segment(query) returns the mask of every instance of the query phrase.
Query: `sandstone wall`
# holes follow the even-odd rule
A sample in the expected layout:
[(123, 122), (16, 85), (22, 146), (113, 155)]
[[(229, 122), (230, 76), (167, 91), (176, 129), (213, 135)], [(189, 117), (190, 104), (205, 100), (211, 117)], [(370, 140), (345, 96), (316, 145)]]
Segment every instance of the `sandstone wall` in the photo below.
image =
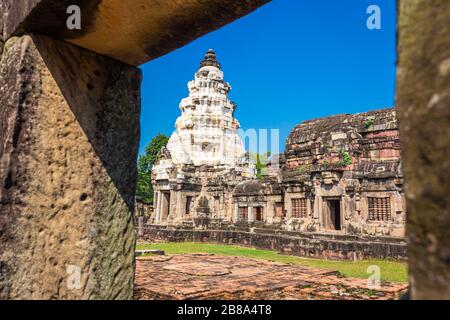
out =
[(365, 259), (385, 259), (406, 260), (406, 243), (400, 239), (385, 237), (360, 237), (344, 235), (328, 235), (308, 233), (301, 233), (282, 231), (274, 231), (263, 229), (253, 229), (253, 233), (246, 229), (235, 228), (230, 230), (223, 229), (197, 230), (185, 228), (176, 229), (159, 226), (144, 225), (140, 239), (147, 241), (192, 242), (202, 242), (241, 245), (255, 247), (261, 249), (276, 250), (282, 253), (299, 256), (342, 260)]
[[(340, 200), (339, 228), (348, 234), (404, 237), (406, 215), (400, 154), (400, 138), (396, 110), (391, 108), (355, 114), (345, 114), (304, 121), (292, 130), (286, 144), (285, 158), (282, 168), (282, 184), (285, 190), (285, 206), (287, 213), (287, 219), (291, 218), (292, 213), (291, 199), (306, 198), (308, 207), (306, 217), (291, 220), (287, 228), (304, 231), (328, 231), (334, 227), (330, 222), (327, 200), (334, 198)], [(379, 209), (370, 211), (369, 204), (374, 199), (385, 201), (387, 205), (384, 211)], [(386, 212), (382, 218), (377, 212)]]
[(1, 4), (0, 7), (0, 60), (2, 55), (4, 43), (3, 38), (3, 10)]
[[(400, 145), (397, 120), (395, 109), (383, 109), (357, 114), (345, 114), (305, 121), (293, 129), (287, 140), (285, 153), (286, 163), (283, 170), (287, 178), (313, 172), (329, 171), (333, 170), (348, 171), (364, 174), (369, 164), (391, 161), (400, 162)], [(388, 177), (397, 176), (396, 168), (392, 170), (378, 170), (378, 174), (372, 171), (372, 176), (366, 178)], [(347, 151), (353, 162), (348, 165), (342, 164), (342, 158), (338, 152), (342, 149)]]
[[(140, 70), (44, 36), (26, 35), (6, 41), (0, 69), (0, 298), (63, 299), (132, 299), (134, 276), (134, 190), (136, 175), (136, 160), (139, 138), (140, 89), (141, 75)], [(80, 286), (73, 282), (74, 268), (81, 268)]]
[(400, 0), (398, 28), (399, 40), (398, 48), (399, 56), (399, 64), (397, 84), (397, 104), (399, 113), (408, 214), (407, 221), (407, 231), (410, 280), (412, 297), (418, 299), (450, 299), (450, 199), (449, 195), (450, 185), (450, 64), (450, 39), (449, 32), (450, 10), (450, 1), (446, 0), (429, 1), (425, 0)]

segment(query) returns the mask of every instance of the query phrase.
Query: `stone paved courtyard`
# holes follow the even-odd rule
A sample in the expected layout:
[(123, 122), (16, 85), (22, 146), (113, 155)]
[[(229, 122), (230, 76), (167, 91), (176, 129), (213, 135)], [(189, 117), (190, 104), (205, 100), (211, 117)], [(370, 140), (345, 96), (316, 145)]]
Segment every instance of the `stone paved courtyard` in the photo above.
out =
[(182, 254), (176, 255), (138, 257), (136, 263), (136, 275), (135, 298), (139, 300), (148, 299), (168, 300), (203, 299), (225, 299), (229, 300), (240, 299), (250, 300), (257, 299), (283, 300), (302, 299), (398, 299), (407, 289), (407, 284), (387, 283), (382, 283), (378, 291), (368, 288), (366, 279), (343, 278), (335, 271), (238, 257), (220, 256), (208, 254)]

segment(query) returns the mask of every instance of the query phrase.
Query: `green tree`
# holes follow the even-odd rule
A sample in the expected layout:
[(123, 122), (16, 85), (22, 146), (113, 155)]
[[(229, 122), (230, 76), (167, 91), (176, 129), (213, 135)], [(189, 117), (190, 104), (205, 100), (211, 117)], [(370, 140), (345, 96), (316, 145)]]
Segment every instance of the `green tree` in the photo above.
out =
[(255, 165), (256, 172), (257, 178), (262, 181), (267, 174), (267, 168), (271, 154), (270, 152), (267, 152), (263, 154), (255, 153), (250, 155)]
[(168, 142), (169, 137), (163, 134), (158, 134), (152, 139), (145, 149), (145, 154), (139, 157), (137, 166), (138, 172), (136, 188), (136, 198), (148, 202), (153, 202), (153, 191), (151, 183), (151, 171), (153, 166), (157, 159), (157, 156), (162, 147), (166, 146)]

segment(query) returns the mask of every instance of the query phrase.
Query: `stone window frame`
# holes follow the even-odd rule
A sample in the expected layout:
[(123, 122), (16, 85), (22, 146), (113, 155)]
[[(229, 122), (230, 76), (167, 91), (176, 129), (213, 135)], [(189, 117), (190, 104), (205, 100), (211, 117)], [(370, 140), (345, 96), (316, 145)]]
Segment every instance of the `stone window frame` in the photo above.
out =
[(239, 206), (238, 209), (238, 221), (248, 221), (248, 206)]
[(190, 209), (190, 207), (194, 201), (194, 196), (190, 195), (186, 195), (185, 204), (185, 216), (190, 216), (192, 213)]
[[(394, 209), (392, 202), (392, 197), (389, 195), (371, 195), (366, 197), (367, 209), (367, 222), (391, 222), (393, 219), (393, 210)], [(371, 210), (377, 210), (377, 206), (378, 208), (382, 205), (381, 212), (374, 212)], [(372, 201), (378, 202), (378, 204), (376, 203), (371, 204)]]
[[(309, 216), (308, 203), (308, 199), (305, 197), (295, 197), (290, 199), (291, 203), (291, 218), (302, 219), (302, 218), (306, 218)], [(294, 205), (294, 202), (299, 202), (299, 205)], [(296, 209), (300, 210), (297, 213)]]
[[(293, 189), (295, 190), (287, 190), (284, 195), (284, 201), (285, 219), (289, 220), (292, 219), (304, 219), (308, 218), (313, 215), (312, 214), (314, 209), (313, 208), (310, 197), (309, 198), (309, 193), (303, 190), (297, 190)], [(292, 214), (292, 199), (297, 199), (300, 198), (306, 198), (307, 200), (307, 213), (306, 218), (294, 218)]]
[(223, 217), (222, 210), (224, 210), (222, 207), (223, 200), (221, 196), (219, 195), (214, 195), (212, 196), (213, 202), (213, 210), (215, 211), (214, 213), (216, 217)]
[(186, 214), (187, 208), (186, 209), (187, 202), (187, 198), (192, 196), (192, 200), (191, 204), (194, 205), (199, 195), (198, 193), (190, 191), (186, 191), (188, 192), (182, 192), (182, 197), (180, 205), (179, 203), (178, 213), (180, 217), (182, 216), (184, 221), (190, 221), (195, 215), (195, 211), (190, 210), (190, 214)]
[[(255, 204), (253, 205), (252, 206), (252, 210), (253, 220), (256, 221), (264, 222), (266, 219), (265, 205), (261, 204)], [(257, 220), (257, 213), (258, 207), (261, 211), (260, 212), (261, 216), (261, 220)]]

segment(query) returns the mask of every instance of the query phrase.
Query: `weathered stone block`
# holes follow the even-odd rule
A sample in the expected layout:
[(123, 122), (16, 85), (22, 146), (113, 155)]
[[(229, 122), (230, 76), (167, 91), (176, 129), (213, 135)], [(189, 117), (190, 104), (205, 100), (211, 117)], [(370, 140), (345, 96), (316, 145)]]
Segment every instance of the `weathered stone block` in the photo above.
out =
[(4, 43), (3, 40), (3, 10), (1, 4), (0, 7), (0, 61), (2, 55)]
[(407, 232), (409, 259), (409, 267), (412, 297), (418, 299), (450, 299), (450, 200), (449, 196), (450, 184), (450, 159), (449, 155), (450, 145), (450, 67), (450, 39), (448, 32), (450, 17), (450, 2), (446, 0), (429, 1), (425, 0), (401, 0), (399, 4), (399, 23), (398, 27), (399, 37), (399, 66), (397, 84), (397, 102), (400, 124), (407, 203)]
[[(136, 161), (139, 138), (140, 88), (141, 74), (138, 69), (44, 36), (28, 35), (18, 38), (12, 38), (7, 41), (0, 69), (0, 298), (63, 299), (132, 299), (134, 276), (134, 248), (135, 242), (133, 213), (136, 172)], [(79, 284), (76, 270), (80, 271)]]
[[(219, 0), (166, 0), (162, 1), (148, 0), (2, 0), (5, 11), (5, 38), (15, 35), (20, 35), (25, 32), (32, 32), (50, 35), (56, 38), (63, 39), (94, 52), (109, 56), (132, 65), (138, 65), (174, 50), (207, 33), (215, 30), (253, 11), (271, 0), (243, 0), (239, 1)], [(77, 5), (81, 8), (82, 16), (82, 30), (67, 30), (66, 21), (69, 16), (66, 12), (69, 5)]]
[(234, 230), (221, 229), (197, 230), (186, 228), (168, 228), (163, 226), (147, 225), (144, 234), (140, 239), (155, 242), (161, 241), (176, 242), (194, 242), (223, 243), (241, 245), (247, 245), (261, 249), (274, 250), (289, 254), (314, 258), (340, 259), (344, 260), (355, 259), (393, 259), (402, 261), (406, 259), (406, 244), (404, 240), (390, 237), (356, 236), (337, 234), (323, 234), (307, 232), (287, 231), (263, 229), (234, 228)]

